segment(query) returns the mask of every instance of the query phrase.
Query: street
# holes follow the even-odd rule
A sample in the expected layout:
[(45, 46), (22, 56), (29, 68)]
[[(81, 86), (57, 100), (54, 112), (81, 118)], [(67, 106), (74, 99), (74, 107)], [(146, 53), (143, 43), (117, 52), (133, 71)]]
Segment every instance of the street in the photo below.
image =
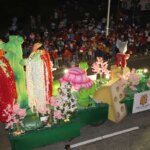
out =
[(126, 116), (121, 122), (116, 124), (108, 120), (104, 124), (97, 126), (87, 126), (83, 128), (82, 128), (80, 137), (75, 138), (71, 141), (62, 142), (52, 145), (51, 145), (41, 148), (35, 149), (38, 150), (63, 150), (66, 144), (70, 144), (71, 145), (75, 144), (91, 139), (99, 137), (104, 135), (131, 128), (139, 126), (140, 129), (126, 133), (116, 136), (111, 137), (107, 139), (102, 140), (89, 144), (88, 144), (74, 148), (71, 149), (74, 150), (150, 150), (150, 120), (149, 118), (150, 114), (150, 110), (143, 112)]
[(149, 150), (150, 148), (150, 144), (149, 146), (150, 140), (150, 127), (148, 126), (135, 131), (129, 132), (131, 133), (127, 133), (117, 136), (115, 136), (111, 138), (97, 142), (83, 146), (82, 146), (78, 148), (74, 148), (74, 150), (106, 150)]

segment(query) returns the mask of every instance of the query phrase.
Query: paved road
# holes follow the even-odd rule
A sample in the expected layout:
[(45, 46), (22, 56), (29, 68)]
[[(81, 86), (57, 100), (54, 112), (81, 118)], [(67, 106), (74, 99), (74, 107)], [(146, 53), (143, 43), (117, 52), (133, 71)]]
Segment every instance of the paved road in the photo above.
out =
[(140, 129), (127, 133), (123, 134), (99, 141), (94, 143), (81, 146), (74, 148), (71, 149), (74, 150), (150, 150), (150, 118), (150, 110), (143, 112), (126, 116), (122, 121), (116, 124), (108, 120), (103, 124), (96, 127), (91, 126), (87, 126), (83, 128), (82, 128), (80, 137), (75, 138), (71, 141), (62, 142), (52, 145), (51, 145), (41, 148), (35, 149), (38, 150), (63, 150), (66, 143), (71, 145), (91, 139), (95, 138), (119, 131), (133, 127), (138, 126), (140, 127)]
[[(139, 128), (141, 129), (113, 137), (103, 140), (90, 144), (81, 146), (79, 147), (73, 148), (73, 150), (150, 150), (150, 110), (143, 112), (126, 116), (122, 121), (116, 124), (108, 120), (104, 124), (96, 126), (87, 126), (82, 128), (80, 137), (75, 138), (71, 141), (66, 141), (40, 148), (34, 149), (37, 150), (64, 150), (64, 146), (67, 144), (71, 144), (70, 145), (74, 144), (91, 139), (96, 138), (101, 136), (119, 131), (133, 127), (137, 126), (141, 127)], [(131, 68), (142, 68), (147, 67), (150, 71), (150, 66), (149, 64), (150, 60), (150, 56), (147, 56), (134, 59), (128, 61), (128, 66)], [(0, 124), (0, 150), (11, 150), (11, 147), (9, 142), (7, 138), (7, 134), (2, 124)]]
[(128, 133), (110, 138), (106, 140), (102, 140), (102, 141), (90, 144), (76, 148), (72, 149), (75, 150), (150, 150), (150, 127), (146, 127), (139, 130)]
[(131, 68), (137, 68), (135, 69), (142, 68), (148, 68), (150, 72), (150, 55), (145, 55), (147, 56), (141, 56), (135, 57), (131, 59), (128, 60), (128, 66)]

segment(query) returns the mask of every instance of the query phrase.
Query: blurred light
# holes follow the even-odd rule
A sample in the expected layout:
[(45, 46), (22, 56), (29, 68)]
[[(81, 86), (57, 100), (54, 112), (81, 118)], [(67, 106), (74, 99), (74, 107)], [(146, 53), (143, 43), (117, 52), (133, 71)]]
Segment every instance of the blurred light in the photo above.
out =
[(57, 70), (57, 68), (52, 68), (52, 72), (53, 71)]
[(147, 73), (148, 71), (148, 69), (146, 68), (142, 70), (144, 71), (142, 72)]
[(65, 74), (69, 72), (68, 71), (70, 70), (66, 69), (64, 71)]
[(109, 80), (110, 79), (110, 75), (108, 74), (104, 77)]

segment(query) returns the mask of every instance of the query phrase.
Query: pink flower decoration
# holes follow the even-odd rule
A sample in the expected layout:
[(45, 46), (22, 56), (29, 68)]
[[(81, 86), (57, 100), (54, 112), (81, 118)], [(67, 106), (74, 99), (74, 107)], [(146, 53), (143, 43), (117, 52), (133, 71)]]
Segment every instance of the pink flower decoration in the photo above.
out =
[(45, 114), (49, 114), (50, 112), (49, 108), (42, 108), (44, 107), (40, 108), (37, 110), (40, 114), (45, 115)]
[(84, 71), (79, 68), (75, 67), (74, 67), (70, 69), (69, 70), (67, 74), (66, 74), (60, 79), (61, 83), (62, 84), (68, 82), (70, 82), (72, 85), (72, 89), (77, 90), (77, 91), (81, 89), (79, 88), (90, 88), (92, 86), (93, 82), (85, 73)]
[(119, 85), (120, 89), (121, 87), (125, 88), (128, 87), (132, 90), (134, 91), (138, 89), (135, 87), (139, 84), (140, 80), (141, 79), (139, 75), (137, 74), (135, 69), (132, 69), (130, 73), (127, 73), (123, 75), (119, 75), (120, 79)]
[(134, 91), (136, 91), (138, 89), (134, 86), (132, 85), (128, 87), (130, 88), (130, 89)]
[(56, 100), (53, 105), (54, 107), (58, 107), (61, 106), (61, 102), (58, 100)]
[(135, 86), (139, 84), (140, 80), (141, 79), (139, 75), (137, 74), (135, 69), (132, 69), (129, 76), (129, 81), (131, 85), (131, 86)]
[(7, 107), (4, 111), (4, 115), (8, 116), (6, 122), (6, 128), (11, 128), (12, 129), (14, 124), (19, 123), (21, 123), (21, 121), (26, 115), (26, 109), (21, 109), (18, 104), (15, 104), (12, 108), (9, 104)]
[(108, 62), (104, 62), (102, 57), (97, 57), (97, 61), (94, 63), (93, 63), (92, 67), (92, 71), (97, 74), (100, 74), (100, 76), (105, 75), (109, 75), (110, 73), (110, 71), (108, 69)]
[(26, 115), (26, 109), (21, 109), (19, 105), (17, 104), (16, 103), (13, 107), (13, 112), (20, 117), (25, 117)]
[(26, 115), (26, 110), (25, 109), (21, 109), (18, 111), (18, 115), (21, 117), (25, 117)]
[(14, 112), (18, 113), (16, 112), (19, 111), (20, 108), (18, 104), (15, 104), (13, 107)]
[(54, 111), (54, 118), (57, 119), (62, 119), (62, 117), (63, 119), (62, 114), (60, 110), (56, 111)]

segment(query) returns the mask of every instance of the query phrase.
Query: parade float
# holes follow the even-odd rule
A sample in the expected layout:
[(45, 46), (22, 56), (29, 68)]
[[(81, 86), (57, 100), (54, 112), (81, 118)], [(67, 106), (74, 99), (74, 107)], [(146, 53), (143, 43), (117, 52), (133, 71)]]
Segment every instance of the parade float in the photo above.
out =
[[(0, 51), (0, 89), (3, 89), (4, 94), (0, 93), (0, 121), (4, 123), (9, 134), (8, 135), (13, 150), (27, 150), (70, 139), (80, 136), (80, 128), (86, 125), (99, 125), (108, 119), (116, 123), (120, 121), (129, 113), (135, 113), (144, 110), (150, 109), (150, 94), (149, 90), (150, 86), (150, 78), (148, 71), (140, 69), (137, 70), (128, 68), (126, 62), (129, 57), (126, 53), (126, 43), (117, 44), (125, 47), (125, 51), (117, 54), (116, 63), (108, 69), (108, 62), (104, 61), (103, 58), (97, 58), (95, 62), (91, 65), (92, 75), (88, 75), (87, 70), (90, 68), (86, 62), (81, 62), (78, 67), (68, 68), (68, 71), (60, 78), (56, 80), (53, 76), (53, 70), (51, 61), (48, 52), (43, 48), (41, 43), (34, 44), (32, 52), (26, 60), (23, 60), (21, 55), (22, 53), (21, 43), (23, 42), (21, 37), (17, 36), (10, 36), (10, 41), (7, 43), (0, 43), (0, 48), (8, 53), (5, 54), (3, 51)], [(2, 87), (5, 83), (5, 88)]]

